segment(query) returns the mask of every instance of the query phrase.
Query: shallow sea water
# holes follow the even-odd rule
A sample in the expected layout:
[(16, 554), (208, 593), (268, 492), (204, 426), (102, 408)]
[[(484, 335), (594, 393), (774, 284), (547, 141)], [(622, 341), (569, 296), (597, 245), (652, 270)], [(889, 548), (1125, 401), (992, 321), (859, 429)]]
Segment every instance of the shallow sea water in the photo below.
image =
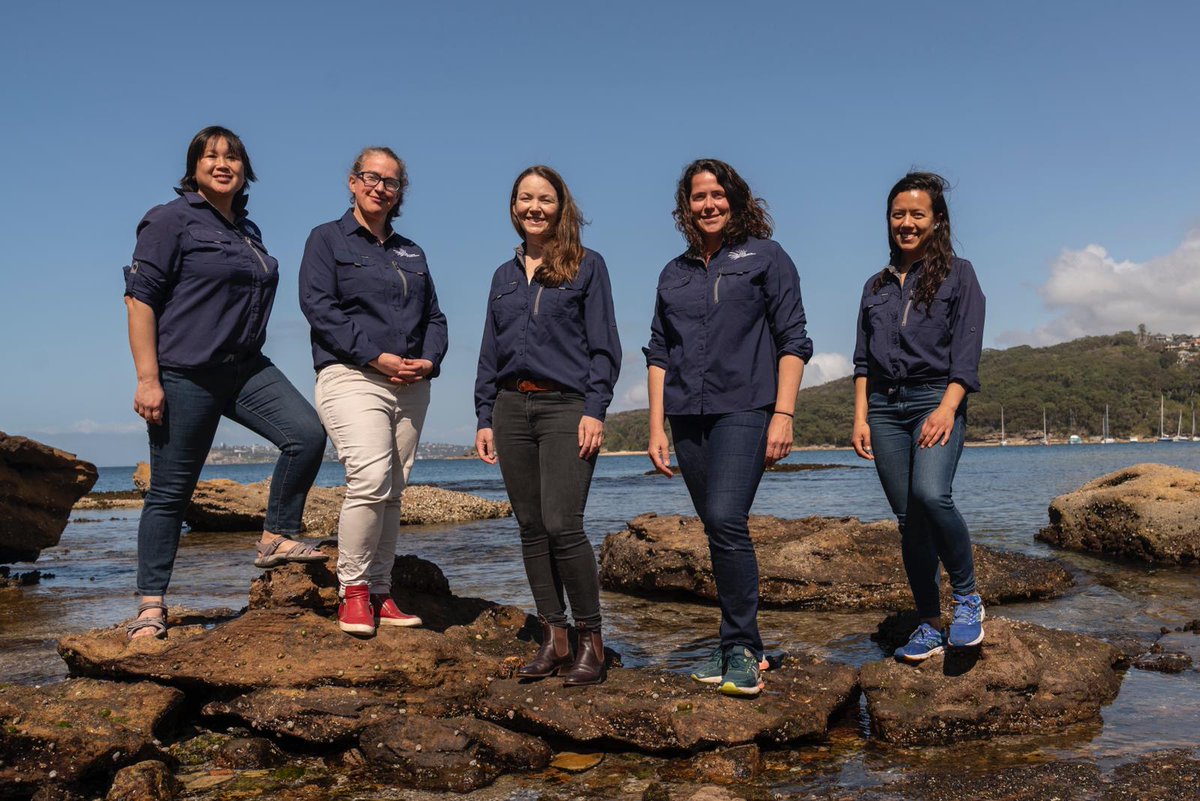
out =
[[(1097, 636), (1132, 636), (1151, 642), (1163, 627), (1174, 628), (1200, 617), (1200, 569), (1150, 568), (1055, 550), (1035, 540), (1051, 499), (1105, 473), (1140, 462), (1160, 462), (1200, 471), (1200, 443), (1143, 444), (966, 449), (955, 484), (955, 497), (978, 543), (1063, 560), (1077, 580), (1065, 597), (1053, 601), (993, 607), (988, 612)], [(1112, 765), (1164, 748), (1198, 749), (1195, 724), (1200, 718), (1200, 670), (1168, 675), (1130, 669), (1117, 699), (1103, 711), (1103, 722), (1052, 736), (1008, 738), (939, 748), (910, 749), (887, 746), (868, 737), (864, 710), (850, 710), (811, 761), (802, 786), (869, 786), (885, 783), (904, 770), (944, 764), (986, 770), (1002, 765), (1084, 758)], [(42, 683), (66, 677), (54, 645), (61, 634), (116, 624), (132, 613), (138, 510), (75, 511), (58, 547), (45, 551), (34, 566), (54, 576), (26, 589), (0, 591), (0, 682)], [(505, 519), (450, 526), (411, 527), (402, 534), (400, 550), (434, 561), (445, 572), (455, 593), (532, 607), (521, 563), (515, 520)], [(675, 602), (666, 603), (605, 592), (602, 599), (607, 641), (629, 666), (653, 665), (683, 672), (705, 656), (715, 643), (718, 614), (716, 607)], [(891, 516), (872, 466), (848, 452), (810, 451), (793, 454), (788, 461), (837, 465), (838, 469), (765, 475), (753, 512), (780, 516), (853, 515), (869, 521)], [(249, 582), (260, 572), (252, 567), (254, 534), (184, 534), (172, 584), (170, 603), (195, 607), (243, 607)], [(645, 512), (693, 513), (682, 480), (643, 475), (650, 465), (644, 457), (605, 457), (599, 461), (587, 511), (588, 533), (596, 547), (628, 519)], [(769, 652), (810, 652), (855, 665), (885, 657), (870, 636), (883, 614), (764, 610), (759, 621)], [(418, 461), (411, 480), (502, 500), (504, 493), (498, 469), (470, 460)], [(269, 465), (208, 467), (203, 477), (255, 481), (269, 475)], [(102, 468), (97, 491), (131, 489), (132, 467)], [(345, 481), (340, 464), (326, 464), (317, 482), (332, 487)], [(775, 778), (771, 790), (786, 793), (801, 786)]]

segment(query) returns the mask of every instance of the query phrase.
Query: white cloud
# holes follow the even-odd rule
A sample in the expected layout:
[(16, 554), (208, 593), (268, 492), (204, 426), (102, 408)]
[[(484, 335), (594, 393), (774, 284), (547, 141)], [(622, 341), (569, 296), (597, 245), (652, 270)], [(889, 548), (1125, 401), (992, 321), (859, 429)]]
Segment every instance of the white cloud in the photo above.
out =
[(1200, 301), (1200, 228), (1190, 232), (1178, 248), (1164, 256), (1142, 263), (1114, 260), (1105, 248), (1094, 244), (1075, 251), (1065, 250), (1051, 266), (1049, 278), (1039, 291), (1047, 308), (1059, 312), (1054, 320), (1031, 331), (1004, 331), (996, 340), (1005, 345), (1022, 344), (1045, 345), (1085, 336), (1135, 329), (1139, 323), (1145, 323), (1149, 331), (1188, 333), (1196, 331)]
[(638, 381), (628, 388), (620, 397), (620, 403), (623, 408), (644, 408), (648, 403), (648, 388), (645, 379)]
[(853, 373), (853, 364), (851, 359), (840, 353), (829, 352), (814, 354), (806, 365), (802, 385), (804, 389), (848, 376)]

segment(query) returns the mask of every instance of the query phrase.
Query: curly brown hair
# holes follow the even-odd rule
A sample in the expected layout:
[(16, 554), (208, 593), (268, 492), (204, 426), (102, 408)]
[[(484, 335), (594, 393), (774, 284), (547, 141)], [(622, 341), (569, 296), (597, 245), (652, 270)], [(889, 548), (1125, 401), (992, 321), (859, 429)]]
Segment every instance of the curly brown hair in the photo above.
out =
[(513, 183), (510, 199), (510, 220), (517, 234), (524, 240), (524, 231), (514, 209), (521, 181), (532, 174), (541, 177), (552, 185), (558, 197), (559, 210), (553, 229), (546, 242), (543, 260), (533, 277), (545, 286), (554, 287), (573, 280), (577, 275), (584, 256), (584, 248), (581, 242), (581, 227), (587, 223), (563, 179), (554, 169), (544, 165), (534, 165), (521, 172)]
[[(372, 155), (382, 155), (394, 161), (398, 167), (398, 176), (401, 186), (397, 193), (397, 201), (387, 215), (387, 220), (389, 224), (399, 215), (409, 183), (409, 179), (405, 162), (390, 148), (382, 146), (364, 147), (355, 160), (349, 175), (354, 176), (360, 171), (366, 158)], [(351, 192), (351, 204), (354, 204), (354, 196)]]
[[(889, 266), (900, 266), (902, 253), (892, 234), (890, 218), (893, 200), (902, 193), (909, 191), (924, 191), (929, 195), (935, 220), (934, 227), (922, 257), (924, 264), (913, 297), (914, 308), (924, 304), (928, 313), (939, 288), (949, 274), (955, 257), (948, 204), (945, 196), (950, 187), (946, 179), (936, 173), (911, 171), (894, 185), (888, 195), (885, 213), (890, 258)], [(872, 287), (872, 292), (879, 292), (887, 279), (888, 271), (886, 267), (877, 277)]]
[(676, 207), (673, 212), (677, 228), (684, 236), (688, 244), (688, 253), (696, 255), (703, 254), (703, 239), (690, 206), (690, 198), (693, 178), (700, 173), (711, 173), (725, 192), (730, 206), (730, 220), (723, 232), (723, 241), (728, 244), (738, 244), (751, 236), (763, 239), (771, 238), (773, 231), (773, 222), (768, 212), (765, 199), (754, 197), (747, 183), (728, 163), (715, 159), (706, 158), (695, 160), (685, 168), (678, 182), (676, 192)]

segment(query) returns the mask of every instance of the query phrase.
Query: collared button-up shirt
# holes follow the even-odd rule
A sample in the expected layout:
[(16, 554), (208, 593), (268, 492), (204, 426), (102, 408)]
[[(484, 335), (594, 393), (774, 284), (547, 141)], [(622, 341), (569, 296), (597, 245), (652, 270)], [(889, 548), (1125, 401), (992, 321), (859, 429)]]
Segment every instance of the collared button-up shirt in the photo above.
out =
[(686, 253), (670, 261), (660, 274), (649, 345), (643, 349), (648, 365), (665, 369), (664, 410), (668, 415), (726, 414), (774, 404), (777, 388), (777, 362), (783, 354), (795, 355), (807, 362), (814, 350), (807, 332), (798, 274), (794, 263), (778, 243), (768, 239), (749, 238), (742, 243), (722, 246), (706, 266), (701, 259)]
[(412, 241), (393, 231), (381, 245), (372, 233), (358, 223), (351, 208), (340, 219), (315, 227), (306, 242), (299, 275), (300, 307), (310, 324), (314, 369), (338, 362), (363, 366), (385, 353), (408, 358), (428, 359), (434, 366), (429, 378), (437, 377), (448, 346), (447, 323), (439, 305), (424, 251)]
[(526, 279), (523, 248), (518, 247), (516, 256), (498, 267), (492, 279), (478, 365), (475, 398), (478, 428), (490, 428), (498, 386), (511, 381), (523, 379), (553, 381), (584, 395), (584, 415), (604, 420), (620, 370), (622, 352), (616, 322), (609, 276), (602, 255), (587, 248), (575, 279), (555, 287)]
[(150, 210), (139, 223), (132, 263), (125, 270), (125, 295), (145, 303), (155, 312), (158, 362), (161, 367), (184, 369), (200, 368), (253, 356), (262, 348), (278, 282), (278, 262), (266, 252), (258, 227), (243, 214), (232, 224), (198, 193), (179, 191), (180, 197)]
[(883, 284), (875, 291), (876, 274), (866, 282), (860, 304), (853, 374), (884, 382), (909, 383), (958, 381), (970, 392), (980, 391), (979, 371), (985, 313), (985, 299), (971, 262), (956, 257), (930, 308), (916, 303), (914, 296), (924, 264), (920, 261), (910, 269), (902, 285), (893, 267), (885, 268)]

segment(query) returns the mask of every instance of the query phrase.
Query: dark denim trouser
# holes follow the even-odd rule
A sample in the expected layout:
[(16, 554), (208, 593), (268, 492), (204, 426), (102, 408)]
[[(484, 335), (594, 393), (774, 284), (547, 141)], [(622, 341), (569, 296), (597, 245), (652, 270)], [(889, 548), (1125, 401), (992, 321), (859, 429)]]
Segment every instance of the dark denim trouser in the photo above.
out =
[(694, 506), (705, 527), (721, 611), (720, 637), (722, 647), (745, 646), (761, 658), (763, 648), (757, 622), (759, 579), (756, 555), (748, 532), (748, 517), (764, 468), (767, 429), (771, 414), (766, 408), (718, 415), (673, 415), (669, 417), (678, 462)]
[(974, 593), (976, 589), (972, 550), (968, 528), (952, 499), (952, 482), (962, 451), (965, 435), (966, 400), (960, 405), (948, 443), (922, 449), (918, 447), (921, 428), (928, 415), (938, 406), (945, 391), (945, 385), (898, 386), (889, 392), (871, 387), (868, 398), (868, 418), (875, 465), (889, 503), (897, 518), (902, 540), (902, 557), (919, 616), (940, 617), (939, 561), (946, 567), (954, 593), (962, 595)]
[(554, 392), (523, 393), (503, 389), (498, 395), (493, 412), (494, 439), (502, 475), (520, 530), (523, 561), (538, 613), (553, 625), (566, 626), (564, 588), (577, 625), (599, 629), (601, 622), (598, 569), (595, 551), (584, 533), (583, 518), (596, 458), (584, 460), (579, 457), (578, 427), (584, 412), (583, 397), (574, 393)]
[(265, 356), (194, 370), (162, 369), (160, 379), (166, 397), (162, 424), (149, 426), (151, 481), (139, 523), (137, 592), (142, 595), (162, 595), (168, 589), (184, 516), (222, 416), (234, 420), (275, 444), (281, 451), (272, 476), (264, 529), (280, 535), (298, 535), (306, 496), (318, 472), (325, 447), (325, 432), (313, 407)]

